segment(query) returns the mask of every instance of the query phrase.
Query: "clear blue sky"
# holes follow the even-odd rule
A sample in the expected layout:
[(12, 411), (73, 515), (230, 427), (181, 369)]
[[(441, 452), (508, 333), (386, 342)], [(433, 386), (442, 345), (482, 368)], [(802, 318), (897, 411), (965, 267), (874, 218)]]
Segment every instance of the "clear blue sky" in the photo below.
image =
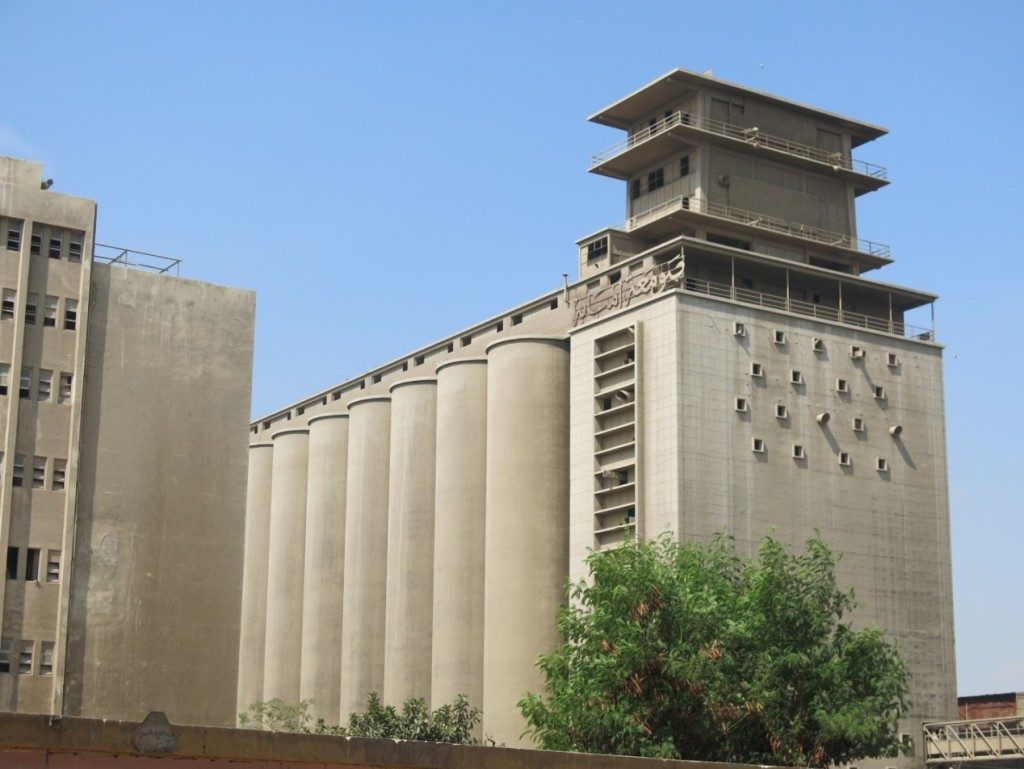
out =
[(99, 200), (99, 240), (184, 258), (184, 276), (256, 289), (258, 297), (253, 413), (263, 414), (560, 284), (562, 272), (575, 273), (574, 239), (624, 217), (622, 183), (586, 174), (590, 154), (618, 140), (615, 131), (586, 123), (584, 116), (677, 65), (888, 126), (892, 134), (861, 148), (860, 157), (889, 167), (893, 185), (859, 200), (860, 235), (891, 244), (896, 262), (878, 278), (938, 292), (938, 336), (945, 346), (959, 689), (964, 694), (1024, 689), (1024, 528), (1020, 324), (1024, 91), (1024, 4), (924, 2), (799, 3), (555, 2), (480, 3), (57, 2), (1, 0), (0, 153), (42, 160), (56, 190)]

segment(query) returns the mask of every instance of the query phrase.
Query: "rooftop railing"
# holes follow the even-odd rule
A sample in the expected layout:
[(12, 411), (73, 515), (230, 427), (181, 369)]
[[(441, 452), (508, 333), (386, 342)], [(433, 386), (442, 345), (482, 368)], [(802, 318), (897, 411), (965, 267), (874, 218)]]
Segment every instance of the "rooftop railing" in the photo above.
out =
[(885, 259), (890, 258), (890, 249), (887, 245), (805, 224), (790, 221), (706, 200), (695, 195), (682, 195), (671, 199), (627, 219), (623, 229), (631, 231), (676, 211), (687, 210), (776, 233), (830, 246), (847, 249)]
[(705, 295), (788, 312), (856, 327), (924, 341), (934, 341), (934, 330), (915, 326), (893, 319), (871, 316), (835, 307), (793, 299), (789, 297), (766, 293), (742, 287), (728, 285), (686, 276), (683, 282), (684, 290)]
[(826, 150), (761, 132), (757, 127), (745, 128), (704, 116), (697, 116), (684, 112), (676, 112), (638, 131), (616, 144), (592, 156), (592, 168), (597, 166), (646, 141), (657, 134), (680, 125), (692, 127), (749, 144), (824, 164), (836, 169), (842, 169), (880, 180), (887, 180), (887, 168), (849, 157), (839, 152), (830, 152)]
[(925, 760), (928, 765), (959, 765), (972, 762), (984, 762), (990, 766), (1001, 760), (1007, 761), (1024, 759), (1024, 715), (999, 718), (926, 724), (923, 727), (925, 742)]
[(179, 259), (105, 244), (95, 243), (93, 260), (103, 263), (141, 269), (163, 274), (171, 272), (175, 275), (179, 275), (181, 260)]

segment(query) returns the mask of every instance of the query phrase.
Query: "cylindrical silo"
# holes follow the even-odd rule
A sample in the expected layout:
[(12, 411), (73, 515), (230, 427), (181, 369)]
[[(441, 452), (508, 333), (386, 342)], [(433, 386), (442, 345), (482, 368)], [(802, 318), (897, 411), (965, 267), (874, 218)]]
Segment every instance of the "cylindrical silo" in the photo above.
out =
[(301, 699), (313, 701), (310, 712), (314, 719), (322, 718), (329, 724), (337, 723), (339, 715), (342, 610), (344, 569), (345, 523), (349, 416), (346, 412), (315, 416), (309, 420), (309, 472), (306, 517), (305, 553), (305, 573), (303, 599), (301, 678)]
[(282, 430), (274, 433), (270, 513), (270, 523), (263, 700), (278, 698), (289, 704), (298, 703), (300, 695), (300, 675), (306, 503), (307, 491), (309, 431), (304, 428)]
[(344, 724), (352, 712), (363, 712), (369, 692), (383, 694), (384, 672), (385, 610), (388, 535), (387, 531), (391, 404), (388, 396), (372, 396), (352, 401), (348, 407), (350, 416), (346, 500), (346, 524), (341, 663), (340, 720)]
[(555, 615), (565, 600), (564, 586), (568, 570), (568, 343), (555, 337), (519, 337), (498, 341), (488, 346), (485, 559), (485, 610), (483, 733), (508, 747), (529, 745), (522, 737), (526, 725), (516, 704), (527, 692), (540, 692), (544, 681), (535, 664), (539, 655), (551, 652), (559, 642)]
[(391, 428), (386, 619), (384, 683), (383, 701), (398, 706), (413, 697), (430, 700), (434, 527), (436, 416), (436, 379), (411, 379), (394, 384), (391, 389)]
[(434, 551), (431, 703), (434, 708), (453, 701), (458, 694), (466, 694), (472, 706), (481, 707), (483, 700), (484, 571), (487, 409), (487, 367), (485, 358), (466, 358), (443, 363), (437, 369), (437, 419)]
[(242, 714), (254, 703), (262, 700), (264, 676), (264, 657), (266, 626), (268, 560), (269, 544), (273, 443), (265, 442), (250, 445), (249, 450), (241, 619), (236, 712)]

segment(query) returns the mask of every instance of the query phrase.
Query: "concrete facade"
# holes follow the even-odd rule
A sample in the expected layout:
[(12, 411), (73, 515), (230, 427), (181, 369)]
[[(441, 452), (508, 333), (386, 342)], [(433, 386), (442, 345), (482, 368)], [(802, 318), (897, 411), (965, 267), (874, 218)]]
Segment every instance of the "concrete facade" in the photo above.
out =
[[(249, 408), (254, 294), (130, 268), (127, 250), (116, 266), (94, 258), (95, 202), (49, 191), (38, 164), (0, 157), (0, 279), (4, 296), (0, 322), (0, 400), (5, 444), (0, 499), (0, 540), (7, 556), (7, 575), (0, 589), (3, 613), (0, 647), (0, 710), (117, 718), (138, 717), (158, 706), (185, 723), (229, 723), (235, 711), (245, 516), (246, 447), (243, 430)], [(195, 684), (201, 680), (205, 697), (195, 698)]]
[[(484, 710), (483, 735), (508, 745), (525, 745), (516, 700), (542, 684), (533, 662), (556, 644), (554, 611), (564, 599), (564, 579), (584, 576), (587, 551), (614, 547), (628, 534), (703, 539), (726, 529), (749, 551), (768, 532), (799, 546), (816, 529), (842, 557), (838, 573), (862, 602), (854, 622), (875, 622), (895, 636), (912, 670), (912, 709), (904, 731), (918, 735), (921, 722), (951, 719), (956, 711), (941, 349), (931, 328), (910, 325), (936, 296), (865, 277), (893, 260), (888, 247), (858, 235), (855, 199), (887, 185), (887, 170), (854, 157), (854, 149), (885, 134), (886, 129), (691, 72), (676, 69), (598, 112), (590, 120), (627, 132), (623, 141), (594, 156), (590, 171), (625, 182), (626, 221), (579, 240), (579, 279), (265, 417), (250, 425), (253, 445), (285, 426), (299, 427), (321, 414), (351, 414), (345, 592), (342, 632), (342, 718), (372, 690), (430, 697), (435, 707), (462, 691)], [(358, 440), (374, 448), (373, 460), (355, 459), (355, 421), (361, 410), (436, 376), (435, 448), (422, 450), (419, 465), (395, 464), (418, 433), (379, 418)], [(432, 626), (390, 587), (394, 574), (422, 573), (432, 553), (432, 603), (421, 579), (417, 600), (433, 608)], [(415, 543), (401, 511), (412, 496), (423, 502), (433, 464), (433, 537), (424, 525)], [(360, 508), (372, 509), (372, 542), (354, 541), (353, 482), (376, 489), (357, 493)], [(389, 638), (403, 637), (407, 656), (380, 654), (383, 613)], [(431, 645), (430, 691), (408, 665)], [(349, 610), (350, 591), (371, 596), (372, 609)], [(386, 561), (389, 580), (385, 596), (378, 571)]]

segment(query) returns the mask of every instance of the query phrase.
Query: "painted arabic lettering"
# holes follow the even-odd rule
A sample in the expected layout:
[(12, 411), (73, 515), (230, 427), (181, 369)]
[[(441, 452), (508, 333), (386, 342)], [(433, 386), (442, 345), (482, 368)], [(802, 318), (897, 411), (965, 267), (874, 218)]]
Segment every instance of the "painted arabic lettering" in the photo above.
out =
[(578, 325), (589, 317), (595, 317), (609, 310), (628, 307), (633, 298), (648, 294), (654, 294), (680, 285), (684, 272), (683, 252), (664, 264), (654, 266), (626, 280), (594, 290), (581, 299), (576, 300), (573, 305), (573, 326)]

